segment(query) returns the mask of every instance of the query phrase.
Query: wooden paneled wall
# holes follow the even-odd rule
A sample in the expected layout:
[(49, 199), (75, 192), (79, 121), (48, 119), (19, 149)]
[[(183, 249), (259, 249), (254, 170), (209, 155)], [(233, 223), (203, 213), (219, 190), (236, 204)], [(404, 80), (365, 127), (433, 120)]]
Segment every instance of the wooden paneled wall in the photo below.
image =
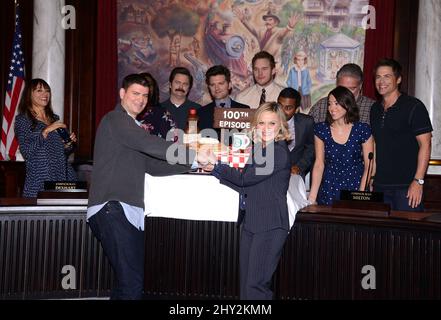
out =
[[(403, 69), (403, 74), (401, 86), (401, 90), (410, 95), (415, 95), (415, 82), (416, 70), (415, 70), (418, 16), (419, 6), (419, 0), (398, 0), (396, 5), (395, 22), (394, 51), (394, 59), (398, 60), (402, 65)], [(377, 23), (381, 23), (379, 20)]]
[[(289, 300), (353, 299), (357, 300), (374, 299), (441, 299), (441, 222), (413, 221), (391, 217), (382, 218), (338, 215), (337, 211), (324, 207), (322, 211), (297, 213), (295, 225), (287, 239), (279, 266), (275, 274), (274, 289), (276, 299)], [(71, 212), (40, 212), (0, 213), (0, 299), (68, 298), (94, 296), (109, 296), (113, 277), (112, 270), (100, 246), (85, 221), (85, 211), (80, 210)], [(235, 223), (157, 218), (146, 218), (145, 294), (152, 299), (238, 299), (239, 281), (238, 251), (240, 232)], [(68, 264), (76, 269), (76, 288), (67, 290), (62, 288), (63, 268)], [(375, 289), (364, 289), (361, 282), (367, 271), (362, 271), (364, 266), (373, 266), (375, 270)]]
[(95, 60), (100, 58), (96, 56), (96, 28), (97, 4), (96, 0), (87, 1), (81, 0), (67, 0), (66, 3), (75, 7), (76, 13), (76, 29), (72, 30), (66, 30), (66, 68), (65, 91), (65, 121), (72, 130), (77, 133), (78, 141), (74, 159), (78, 162), (83, 162), (92, 159), (93, 151), (93, 145), (95, 130)]
[[(92, 297), (103, 296), (109, 296), (113, 275), (108, 262), (103, 253), (101, 246), (93, 235), (85, 220), (85, 212), (78, 209), (78, 212), (43, 213), (30, 212), (24, 213), (0, 214), (0, 299), (23, 299)], [(62, 279), (68, 272), (62, 273), (64, 266), (73, 266), (75, 270), (75, 289), (65, 289), (62, 285)]]

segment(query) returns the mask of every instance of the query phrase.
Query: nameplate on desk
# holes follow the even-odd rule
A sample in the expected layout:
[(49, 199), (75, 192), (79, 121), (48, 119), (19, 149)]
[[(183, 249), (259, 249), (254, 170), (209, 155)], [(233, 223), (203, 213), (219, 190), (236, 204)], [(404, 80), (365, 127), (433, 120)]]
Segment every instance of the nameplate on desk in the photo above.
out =
[(340, 200), (354, 201), (375, 202), (380, 202), (380, 203), (384, 201), (384, 194), (380, 192), (361, 191), (341, 190), (340, 195)]
[(84, 191), (79, 191), (75, 192), (63, 190), (54, 191), (56, 190), (51, 190), (49, 191), (42, 191), (38, 192), (37, 199), (37, 205), (83, 205), (83, 206), (88, 204), (88, 192)]
[(243, 129), (251, 129), (251, 122), (256, 111), (256, 110), (252, 109), (236, 108), (223, 108), (216, 107), (214, 110), (214, 115), (213, 128), (236, 129), (242, 130)]
[(45, 181), (44, 184), (44, 190), (48, 191), (71, 192), (83, 192), (87, 191), (87, 182), (85, 181), (67, 182), (69, 181)]
[(383, 193), (377, 192), (361, 191), (357, 191), (341, 190), (340, 195), (340, 200), (333, 201), (332, 207), (340, 209), (349, 209), (350, 215), (369, 216), (380, 216), (385, 217), (389, 216), (390, 212), (390, 205), (383, 202), (384, 198)]

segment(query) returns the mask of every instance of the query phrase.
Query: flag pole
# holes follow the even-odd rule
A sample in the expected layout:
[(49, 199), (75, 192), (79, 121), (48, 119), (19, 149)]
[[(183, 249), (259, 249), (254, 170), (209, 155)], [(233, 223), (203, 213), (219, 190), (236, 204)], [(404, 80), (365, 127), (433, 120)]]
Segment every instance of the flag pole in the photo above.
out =
[(19, 4), (18, 0), (14, 0), (14, 5), (15, 3), (14, 8), (14, 19), (17, 13), (17, 8), (19, 5)]

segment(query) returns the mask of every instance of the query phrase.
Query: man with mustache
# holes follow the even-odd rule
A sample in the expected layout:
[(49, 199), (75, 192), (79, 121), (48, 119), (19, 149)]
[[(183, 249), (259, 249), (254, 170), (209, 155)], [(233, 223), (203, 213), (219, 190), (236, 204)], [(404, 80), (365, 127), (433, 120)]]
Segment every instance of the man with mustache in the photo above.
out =
[(171, 72), (169, 79), (170, 98), (160, 104), (165, 108), (172, 116), (177, 128), (185, 130), (187, 123), (188, 113), (190, 108), (199, 109), (201, 105), (188, 99), (189, 94), (193, 84), (193, 77), (188, 69), (184, 67), (176, 67)]

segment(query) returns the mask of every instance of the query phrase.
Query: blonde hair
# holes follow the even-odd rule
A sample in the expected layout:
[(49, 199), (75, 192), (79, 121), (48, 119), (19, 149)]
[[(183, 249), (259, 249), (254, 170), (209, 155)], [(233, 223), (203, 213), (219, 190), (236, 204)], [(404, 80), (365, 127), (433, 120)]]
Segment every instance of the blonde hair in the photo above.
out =
[(280, 127), (279, 131), (275, 137), (275, 141), (287, 140), (288, 141), (292, 140), (291, 136), (286, 119), (285, 113), (284, 113), (280, 104), (276, 102), (267, 102), (260, 105), (255, 114), (251, 124), (251, 128), (253, 135), (253, 140), (260, 140), (256, 132), (256, 128), (259, 121), (261, 117), (264, 112), (271, 112), (276, 114), (280, 122)]

